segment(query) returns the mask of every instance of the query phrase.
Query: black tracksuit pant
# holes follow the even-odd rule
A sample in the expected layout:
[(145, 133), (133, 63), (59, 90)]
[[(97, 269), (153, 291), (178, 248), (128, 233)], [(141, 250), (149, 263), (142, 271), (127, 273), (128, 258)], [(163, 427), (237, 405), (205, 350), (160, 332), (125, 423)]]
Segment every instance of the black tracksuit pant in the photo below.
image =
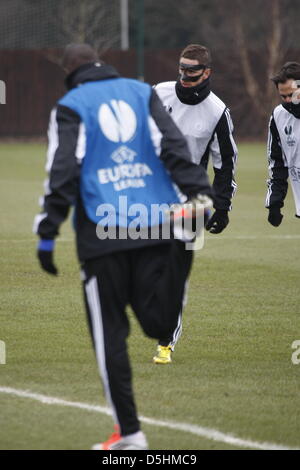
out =
[(115, 252), (86, 262), (83, 267), (85, 274), (84, 293), (89, 323), (97, 360), (107, 399), (112, 408), (115, 421), (120, 427), (122, 436), (137, 432), (140, 428), (132, 388), (131, 369), (127, 351), (126, 340), (129, 333), (129, 324), (125, 310), (127, 305), (130, 304), (145, 334), (156, 339), (169, 336), (175, 329), (178, 319), (178, 312), (182, 305), (185, 282), (189, 274), (192, 262), (192, 251), (185, 250), (185, 244), (177, 240), (173, 240), (169, 243), (160, 244), (126, 251)]

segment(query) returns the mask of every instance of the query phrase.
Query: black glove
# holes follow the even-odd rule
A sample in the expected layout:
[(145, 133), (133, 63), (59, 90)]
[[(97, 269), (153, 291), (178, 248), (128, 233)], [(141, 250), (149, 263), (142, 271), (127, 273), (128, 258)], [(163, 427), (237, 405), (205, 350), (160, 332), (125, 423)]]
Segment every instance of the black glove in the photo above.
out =
[(280, 207), (275, 206), (271, 206), (270, 208), (269, 206), (269, 212), (268, 219), (269, 223), (275, 227), (277, 227), (281, 224), (283, 217), (283, 216), (280, 211)]
[(54, 240), (49, 240), (41, 239), (38, 244), (37, 255), (40, 262), (41, 267), (47, 272), (53, 275), (57, 275), (58, 271), (56, 267), (53, 262), (53, 252), (55, 243)]
[(216, 209), (214, 213), (210, 219), (208, 221), (206, 225), (206, 230), (207, 230), (211, 233), (216, 234), (220, 233), (225, 229), (229, 222), (228, 211), (226, 210)]

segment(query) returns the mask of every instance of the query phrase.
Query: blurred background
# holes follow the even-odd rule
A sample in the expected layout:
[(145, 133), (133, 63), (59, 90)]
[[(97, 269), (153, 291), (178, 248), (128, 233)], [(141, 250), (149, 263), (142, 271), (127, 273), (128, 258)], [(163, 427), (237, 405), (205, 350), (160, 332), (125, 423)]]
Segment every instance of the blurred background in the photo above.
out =
[[(138, 409), (152, 449), (202, 450), (235, 449), (248, 442), (249, 448), (300, 449), (300, 366), (291, 361), (294, 342), (300, 339), (300, 314), (299, 283), (300, 276), (299, 219), (295, 218), (293, 195), (290, 189), (285, 200), (283, 223), (276, 229), (268, 223), (265, 203), (267, 171), (266, 136), (270, 112), (280, 99), (269, 78), (287, 60), (300, 61), (298, 38), (300, 11), (299, 0), (61, 0), (0, 0), (0, 103), (3, 102), (3, 83), (6, 83), (6, 104), (0, 104), (0, 337), (6, 346), (6, 364), (0, 364), (0, 449), (89, 449), (92, 443), (105, 438), (112, 425), (110, 416), (88, 411), (89, 404), (105, 406), (84, 314), (71, 220), (63, 225), (56, 252), (61, 277), (52, 279), (40, 270), (36, 258), (36, 238), (32, 233), (33, 217), (39, 211), (38, 198), (44, 191), (46, 140), (49, 114), (57, 99), (64, 94), (64, 74), (59, 65), (64, 46), (71, 42), (88, 42), (98, 49), (101, 57), (116, 67), (122, 75), (147, 81), (152, 84), (177, 78), (179, 53), (188, 43), (201, 43), (211, 48), (213, 61), (212, 89), (231, 109), (239, 152), (237, 177), (238, 191), (234, 200), (228, 228), (220, 235), (205, 234), (205, 248), (196, 252), (182, 337), (176, 348), (174, 364), (163, 369), (151, 364), (156, 342), (144, 337), (130, 310), (131, 335), (128, 344), (132, 364)], [(83, 404), (83, 410), (66, 406), (50, 406), (28, 398), (32, 392)], [(179, 424), (178, 429), (154, 425), (171, 421)]]
[(176, 80), (179, 53), (188, 43), (199, 43), (211, 48), (213, 62), (212, 89), (227, 105), (231, 110), (235, 126), (235, 137), (246, 140), (260, 140), (265, 139), (270, 111), (278, 102), (278, 96), (269, 77), (287, 60), (300, 60), (297, 36), (300, 17), (300, 2), (296, 0), (253, 0), (249, 2), (237, 0), (145, 0), (0, 0), (0, 79), (6, 83), (6, 106), (0, 106), (0, 137), (45, 137), (50, 109), (64, 92), (63, 73), (59, 66), (63, 47), (70, 42), (87, 42), (97, 48), (102, 58), (116, 67), (123, 76), (137, 78), (153, 84), (163, 81)]

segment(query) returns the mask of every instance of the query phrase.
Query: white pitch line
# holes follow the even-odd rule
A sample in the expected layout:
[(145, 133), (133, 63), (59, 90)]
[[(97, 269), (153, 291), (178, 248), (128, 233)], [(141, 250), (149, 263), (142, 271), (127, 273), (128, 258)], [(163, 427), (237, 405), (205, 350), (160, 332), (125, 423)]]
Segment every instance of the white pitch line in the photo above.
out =
[[(268, 450), (299, 450), (277, 444), (265, 442), (258, 442), (239, 438), (231, 434), (226, 434), (217, 430), (191, 424), (159, 420), (140, 416), (140, 421), (150, 425), (172, 429), (178, 431), (187, 432), (200, 437), (218, 442), (222, 442), (233, 446), (251, 449)], [(107, 407), (92, 405), (85, 403), (69, 401), (57, 398), (35, 393), (25, 390), (21, 390), (8, 387), (0, 387), (0, 393), (16, 396), (22, 398), (28, 398), (47, 405), (56, 405), (76, 408), (108, 415), (112, 415), (111, 410)]]

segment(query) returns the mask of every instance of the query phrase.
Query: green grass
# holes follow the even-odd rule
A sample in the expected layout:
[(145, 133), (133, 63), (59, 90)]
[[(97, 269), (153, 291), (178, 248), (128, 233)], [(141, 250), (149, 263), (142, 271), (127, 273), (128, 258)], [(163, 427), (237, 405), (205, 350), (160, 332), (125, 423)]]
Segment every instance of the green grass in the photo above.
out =
[[(267, 212), (264, 208), (266, 169), (265, 149), (262, 144), (239, 145), (240, 153), (237, 180), (239, 187), (230, 216), (230, 224), (220, 236), (206, 235), (204, 249), (197, 252), (190, 282), (189, 301), (184, 314), (183, 334), (177, 346), (170, 366), (160, 367), (150, 363), (157, 344), (144, 336), (131, 312), (131, 335), (128, 342), (132, 361), (135, 392), (139, 413), (144, 416), (204, 426), (250, 440), (294, 447), (300, 447), (300, 402), (299, 389), (300, 367), (291, 363), (291, 343), (300, 337), (300, 304), (299, 299), (300, 259), (300, 222), (294, 216), (294, 205), (290, 191), (284, 209), (284, 219), (280, 228), (273, 228), (266, 221)], [(39, 269), (35, 256), (36, 239), (31, 230), (33, 218), (38, 209), (38, 198), (43, 189), (45, 147), (40, 144), (1, 144), (0, 149), (0, 218), (1, 222), (0, 237), (1, 268), (0, 339), (6, 342), (7, 364), (0, 366), (0, 385), (91, 404), (106, 405), (103, 395), (85, 319), (78, 268), (70, 223), (64, 224), (55, 254), (60, 273), (59, 279), (53, 279)], [(28, 399), (0, 394), (0, 449), (88, 449), (97, 440), (106, 438), (112, 427), (111, 418), (102, 414), (66, 407), (50, 406)], [(143, 424), (152, 449), (229, 449), (238, 448), (183, 432)]]

